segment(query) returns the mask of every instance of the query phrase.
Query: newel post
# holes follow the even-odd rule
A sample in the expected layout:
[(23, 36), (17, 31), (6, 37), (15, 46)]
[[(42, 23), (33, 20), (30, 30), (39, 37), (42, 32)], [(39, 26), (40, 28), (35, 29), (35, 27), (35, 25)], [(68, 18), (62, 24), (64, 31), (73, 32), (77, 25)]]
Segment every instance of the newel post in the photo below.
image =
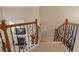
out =
[(66, 27), (68, 23), (68, 19), (66, 19), (64, 23), (65, 27), (64, 28), (64, 35), (63, 44), (65, 44), (65, 40), (67, 32), (67, 27)]
[(5, 39), (5, 45), (8, 52), (11, 52), (11, 49), (9, 40), (7, 32), (7, 23), (6, 25), (5, 20), (2, 20), (1, 29), (3, 30)]
[(35, 19), (36, 27), (36, 45), (38, 42), (38, 23), (37, 19)]

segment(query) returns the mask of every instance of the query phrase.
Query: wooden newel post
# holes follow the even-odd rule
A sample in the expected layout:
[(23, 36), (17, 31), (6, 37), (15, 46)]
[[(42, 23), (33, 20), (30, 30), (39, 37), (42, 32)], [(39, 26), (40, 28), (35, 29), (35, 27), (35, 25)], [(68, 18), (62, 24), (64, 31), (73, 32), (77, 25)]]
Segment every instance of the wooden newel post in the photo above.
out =
[(38, 42), (38, 23), (37, 19), (35, 19), (36, 27), (36, 35), (37, 33), (36, 38), (36, 45)]
[(5, 41), (6, 48), (8, 52), (11, 52), (11, 49), (9, 40), (7, 32), (7, 26), (6, 28), (7, 25), (3, 19), (1, 26), (1, 30), (2, 29), (4, 33)]
[(67, 26), (68, 22), (68, 19), (66, 19), (65, 23)]
[(66, 27), (68, 23), (68, 19), (66, 19), (64, 25), (65, 25), (64, 34), (63, 44), (65, 44), (65, 40), (67, 32), (67, 28)]

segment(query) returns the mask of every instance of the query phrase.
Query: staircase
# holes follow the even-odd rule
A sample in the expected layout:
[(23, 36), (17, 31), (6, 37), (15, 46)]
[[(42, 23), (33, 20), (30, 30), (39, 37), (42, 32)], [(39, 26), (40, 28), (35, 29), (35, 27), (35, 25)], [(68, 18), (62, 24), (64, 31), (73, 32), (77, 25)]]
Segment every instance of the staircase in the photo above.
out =
[[(41, 33), (40, 33), (41, 31), (40, 31), (40, 27), (38, 25), (37, 19), (35, 21), (32, 22), (28, 22), (28, 23), (22, 23), (22, 24), (13, 24), (13, 25), (8, 25), (5, 23), (5, 21), (2, 21), (2, 24), (0, 24), (0, 29), (2, 30), (0, 31), (0, 39), (1, 39), (1, 44), (0, 45), (2, 45), (0, 51), (3, 51), (3, 52), (26, 52), (26, 51), (30, 51), (30, 52), (67, 52), (68, 50), (69, 52), (71, 51), (72, 52), (73, 51), (74, 45), (75, 44), (75, 40), (76, 40), (76, 34), (77, 34), (78, 27), (79, 25), (78, 24), (74, 24), (74, 23), (68, 22), (68, 19), (66, 19), (65, 23), (64, 23), (59, 27), (55, 29), (55, 34), (54, 35), (47, 35), (47, 36), (43, 36), (41, 37), (41, 35), (40, 35)], [(2, 32), (5, 33), (2, 35)], [(16, 29), (19, 29), (19, 30), (16, 30)], [(19, 31), (19, 34), (18, 34), (18, 31)], [(20, 32), (19, 30), (21, 30)], [(5, 37), (3, 38), (3, 37)], [(42, 39), (40, 40), (40, 39)], [(62, 44), (62, 43), (64, 43)], [(16, 48), (16, 47), (18, 47)], [(14, 48), (12, 49), (12, 48)], [(21, 51), (21, 50), (23, 50)], [(19, 27), (19, 28), (18, 27)], [(15, 30), (15, 31), (14, 31)], [(23, 41), (22, 41), (23, 40)], [(18, 49), (17, 49), (18, 48)]]
[(62, 25), (55, 29), (54, 40), (54, 41), (58, 41), (59, 43), (59, 41), (63, 43), (66, 48), (69, 52), (73, 52), (74, 46), (76, 39), (76, 37), (78, 29), (79, 24), (72, 23), (67, 20), (69, 19), (66, 19), (66, 20)]
[(42, 38), (42, 39), (39, 44), (39, 46), (38, 46), (31, 51), (34, 52), (67, 52), (65, 51), (73, 52), (75, 42), (78, 28), (79, 25), (74, 23), (69, 22), (67, 18), (66, 20), (62, 25), (55, 29), (54, 40), (53, 40), (52, 36), (54, 35), (46, 37)]

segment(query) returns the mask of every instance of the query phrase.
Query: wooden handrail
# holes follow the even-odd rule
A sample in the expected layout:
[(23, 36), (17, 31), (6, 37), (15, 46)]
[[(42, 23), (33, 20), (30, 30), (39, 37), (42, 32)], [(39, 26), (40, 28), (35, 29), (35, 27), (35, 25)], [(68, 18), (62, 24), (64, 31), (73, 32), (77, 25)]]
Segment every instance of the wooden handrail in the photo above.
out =
[(57, 29), (61, 28), (64, 24), (64, 23), (57, 28), (55, 29)]
[(38, 24), (37, 19), (35, 19), (36, 25), (36, 31), (37, 35), (36, 38), (37, 36), (36, 43), (37, 45), (38, 41)]
[(34, 22), (27, 22), (29, 23), (24, 23), (18, 24), (8, 25), (5, 27), (12, 27), (17, 26), (24, 25), (28, 24), (26, 25), (36, 23)]

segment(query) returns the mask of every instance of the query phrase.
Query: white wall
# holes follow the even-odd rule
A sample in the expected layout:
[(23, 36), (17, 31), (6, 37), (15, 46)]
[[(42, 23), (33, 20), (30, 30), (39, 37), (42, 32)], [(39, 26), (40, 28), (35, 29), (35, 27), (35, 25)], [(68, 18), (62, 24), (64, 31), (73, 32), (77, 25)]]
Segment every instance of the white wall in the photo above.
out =
[[(39, 7), (40, 11), (39, 9), (40, 13), (39, 11), (40, 15), (40, 19), (42, 27), (42, 31), (41, 29), (42, 33), (42, 37), (52, 35), (53, 38), (54, 30), (55, 28), (60, 26), (65, 20), (67, 18), (68, 18), (70, 22), (79, 23), (79, 7), (57, 7), (53, 6), (49, 7), (50, 6), (46, 7)], [(78, 37), (77, 35), (77, 38), (74, 51), (79, 51), (79, 47), (78, 49), (79, 45), (78, 41), (79, 43), (79, 37), (78, 39), (79, 35)]]
[[(34, 7), (28, 6), (26, 7), (2, 7), (3, 14), (3, 18), (6, 20), (10, 20), (14, 22), (15, 23), (26, 22), (35, 20), (36, 18), (39, 19), (39, 7), (35, 6)], [(2, 20), (1, 17), (0, 20)], [(15, 22), (15, 20), (16, 20), (16, 21)]]
[[(3, 15), (3, 19), (7, 21), (6, 23), (9, 24), (9, 20), (10, 21), (15, 24), (18, 23), (23, 23), (33, 21), (35, 21), (36, 17), (37, 18), (39, 22), (39, 7), (35, 6), (33, 7), (29, 6), (31, 7), (26, 6), (28, 7), (0, 7), (0, 21), (2, 20), (1, 11), (2, 9)], [(9, 36), (10, 41), (9, 39), (11, 45), (12, 45), (11, 39), (12, 41), (11, 36), (10, 34), (11, 34), (9, 30), (11, 29), (8, 29), (7, 32)], [(12, 48), (13, 50), (13, 46), (11, 46), (11, 50)], [(16, 38), (15, 35), (14, 37)], [(2, 22), (0, 22), (0, 23), (1, 23)], [(3, 34), (3, 33), (2, 32), (2, 34)], [(3, 38), (4, 38), (4, 37), (3, 36)]]

